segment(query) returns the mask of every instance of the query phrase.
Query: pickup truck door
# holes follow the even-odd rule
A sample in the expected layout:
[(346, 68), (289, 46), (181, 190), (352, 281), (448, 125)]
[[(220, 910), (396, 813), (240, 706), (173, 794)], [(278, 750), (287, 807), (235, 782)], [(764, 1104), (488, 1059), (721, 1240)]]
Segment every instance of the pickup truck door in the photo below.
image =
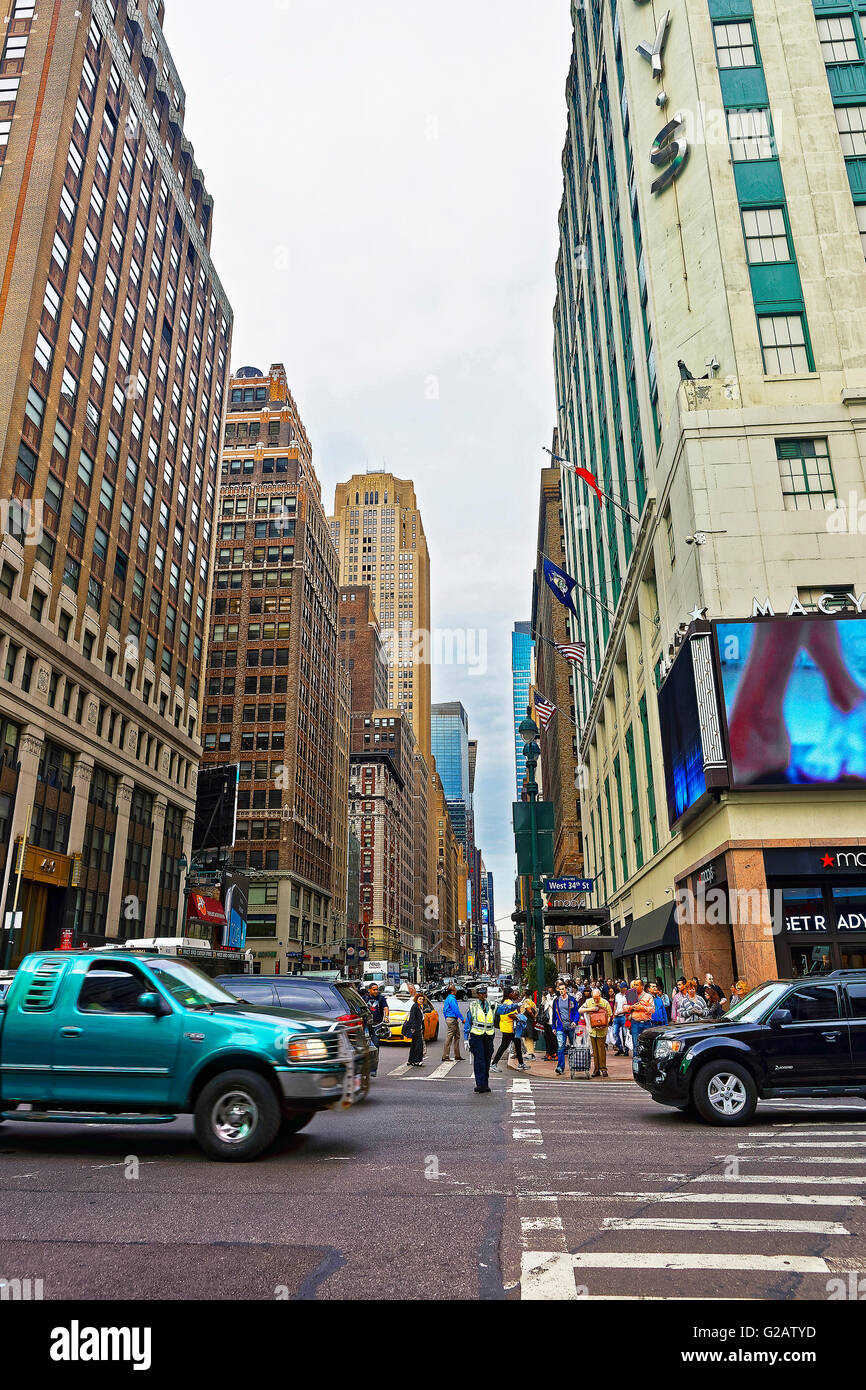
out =
[(53, 1047), (53, 1100), (97, 1107), (100, 1102), (132, 1108), (145, 1104), (168, 1107), (179, 1047), (183, 1018), (176, 1012), (160, 1017), (141, 1011), (137, 1001), (142, 994), (158, 992), (154, 983), (131, 962), (92, 961), (80, 978), (69, 982), (69, 1005), (58, 1019)]

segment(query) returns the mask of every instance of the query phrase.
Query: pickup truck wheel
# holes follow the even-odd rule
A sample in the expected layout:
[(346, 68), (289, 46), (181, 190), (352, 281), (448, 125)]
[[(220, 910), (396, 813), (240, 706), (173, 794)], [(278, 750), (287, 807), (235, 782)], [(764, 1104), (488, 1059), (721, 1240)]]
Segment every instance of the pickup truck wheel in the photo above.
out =
[(273, 1090), (266, 1080), (255, 1072), (237, 1070), (220, 1074), (205, 1085), (197, 1101), (194, 1118), (196, 1138), (204, 1151), (209, 1157), (222, 1161), (248, 1161), (258, 1156), (273, 1143), (279, 1130), (281, 1117), (279, 1103)]
[(748, 1123), (754, 1114), (757, 1104), (757, 1088), (752, 1076), (741, 1064), (720, 1057), (717, 1061), (707, 1063), (698, 1073), (694, 1082), (692, 1098), (694, 1106), (703, 1120), (712, 1124), (724, 1126), (734, 1126)]
[(309, 1112), (301, 1114), (284, 1115), (281, 1124), (281, 1133), (286, 1136), (290, 1136), (299, 1132), (309, 1124), (314, 1117), (315, 1112)]

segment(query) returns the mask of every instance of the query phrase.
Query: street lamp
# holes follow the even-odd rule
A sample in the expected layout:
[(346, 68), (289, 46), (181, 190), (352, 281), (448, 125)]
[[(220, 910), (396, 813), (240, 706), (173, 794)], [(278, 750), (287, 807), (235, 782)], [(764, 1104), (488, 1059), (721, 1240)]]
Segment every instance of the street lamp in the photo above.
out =
[(545, 972), (544, 931), (539, 870), (537, 807), (539, 789), (535, 773), (540, 753), (538, 727), (527, 711), (527, 717), (519, 724), (518, 732), (524, 743), (524, 754), (527, 772), (526, 790), (530, 809), (531, 847), (531, 878), (528, 923), (534, 929), (535, 941), (536, 975), (537, 996), (540, 1001), (546, 983)]

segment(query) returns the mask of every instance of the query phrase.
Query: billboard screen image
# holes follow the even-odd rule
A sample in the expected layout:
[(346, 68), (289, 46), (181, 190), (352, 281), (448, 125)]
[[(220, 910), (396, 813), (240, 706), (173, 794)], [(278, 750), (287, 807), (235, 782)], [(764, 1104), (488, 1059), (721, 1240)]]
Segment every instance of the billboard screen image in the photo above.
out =
[(783, 617), (717, 624), (716, 631), (732, 767), (734, 787), (797, 785), (866, 785), (866, 615), (811, 618)]

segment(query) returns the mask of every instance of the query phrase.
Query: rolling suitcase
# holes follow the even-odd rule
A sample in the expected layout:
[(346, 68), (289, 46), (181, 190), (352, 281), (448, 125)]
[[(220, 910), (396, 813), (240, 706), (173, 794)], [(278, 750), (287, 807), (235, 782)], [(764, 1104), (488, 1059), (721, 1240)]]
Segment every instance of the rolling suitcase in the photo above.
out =
[(568, 1048), (568, 1058), (570, 1079), (580, 1076), (587, 1079), (590, 1077), (592, 1060), (592, 1054), (587, 1035), (581, 1033), (577, 1037), (576, 1043)]

